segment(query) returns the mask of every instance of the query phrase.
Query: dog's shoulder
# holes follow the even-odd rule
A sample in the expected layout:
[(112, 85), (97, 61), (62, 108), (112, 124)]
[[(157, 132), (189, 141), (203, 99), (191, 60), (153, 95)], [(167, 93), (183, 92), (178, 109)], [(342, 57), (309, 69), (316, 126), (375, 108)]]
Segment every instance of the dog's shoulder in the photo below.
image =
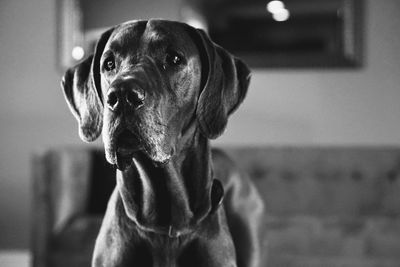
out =
[(244, 182), (241, 180), (248, 180), (245, 174), (236, 163), (226, 152), (219, 148), (213, 148), (212, 151), (213, 173), (215, 178), (221, 181), (225, 188), (230, 187), (232, 183), (239, 182), (239, 183)]
[(237, 202), (241, 202), (245, 203), (248, 202), (252, 206), (259, 206), (257, 210), (261, 211), (263, 206), (261, 198), (253, 182), (248, 175), (227, 153), (220, 149), (213, 148), (212, 150), (213, 172), (214, 178), (219, 180), (222, 182), (224, 189), (226, 198), (229, 198), (228, 202), (232, 201)]

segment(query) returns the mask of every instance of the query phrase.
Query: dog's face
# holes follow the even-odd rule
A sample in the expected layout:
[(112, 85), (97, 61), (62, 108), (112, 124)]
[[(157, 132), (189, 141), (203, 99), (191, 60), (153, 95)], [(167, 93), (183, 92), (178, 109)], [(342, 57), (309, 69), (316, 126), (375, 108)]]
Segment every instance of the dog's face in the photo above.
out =
[(110, 163), (120, 165), (131, 158), (137, 153), (143, 153), (153, 161), (159, 163), (166, 163), (177, 151), (180, 140), (192, 127), (198, 127), (203, 135), (209, 138), (215, 138), (223, 132), (227, 122), (227, 118), (242, 101), (246, 93), (249, 81), (249, 70), (242, 62), (211, 42), (206, 34), (183, 23), (160, 20), (128, 22), (117, 26), (104, 33), (98, 42), (94, 55), (66, 72), (62, 83), (68, 104), (79, 123), (80, 137), (86, 141), (92, 141), (102, 134), (107, 159)]
[(107, 157), (110, 162), (115, 162), (120, 158), (132, 157), (130, 154), (142, 149), (153, 161), (162, 162), (169, 160), (175, 150), (176, 145), (187, 127), (193, 119), (196, 106), (196, 100), (200, 91), (201, 64), (198, 51), (193, 41), (180, 24), (163, 23), (159, 21), (152, 21), (148, 23), (142, 22), (124, 24), (113, 31), (105, 47), (100, 60), (101, 85), (104, 102), (104, 115), (102, 135)]

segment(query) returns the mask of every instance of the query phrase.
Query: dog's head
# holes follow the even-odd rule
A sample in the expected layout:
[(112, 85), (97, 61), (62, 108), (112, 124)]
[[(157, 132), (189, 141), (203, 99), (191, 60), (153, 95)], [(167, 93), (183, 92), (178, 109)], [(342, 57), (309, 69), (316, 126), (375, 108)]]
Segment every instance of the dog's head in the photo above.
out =
[(182, 23), (162, 20), (150, 20), (148, 21), (132, 21), (117, 26), (103, 33), (96, 46), (94, 54), (76, 66), (68, 70), (64, 76), (62, 85), (67, 102), (73, 114), (78, 121), (80, 137), (85, 141), (93, 141), (102, 133), (107, 159), (111, 164), (117, 164), (119, 159), (132, 157), (136, 153), (143, 153), (153, 161), (160, 163), (167, 162), (174, 153), (180, 140), (188, 130), (197, 127), (206, 138), (217, 138), (226, 127), (228, 116), (235, 110), (245, 97), (250, 79), (250, 72), (245, 64), (211, 41), (203, 31)]

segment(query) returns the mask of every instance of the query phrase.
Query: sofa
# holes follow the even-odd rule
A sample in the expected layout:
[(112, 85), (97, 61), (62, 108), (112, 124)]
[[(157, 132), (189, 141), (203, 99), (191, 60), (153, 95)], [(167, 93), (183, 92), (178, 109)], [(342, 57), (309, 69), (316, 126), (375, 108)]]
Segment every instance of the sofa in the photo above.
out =
[[(282, 267), (400, 267), (400, 148), (394, 147), (275, 147), (222, 147), (250, 177), (256, 185), (265, 203), (265, 214), (264, 218), (265, 234), (261, 236), (264, 260), (261, 266)], [(32, 204), (33, 216), (32, 241), (33, 267), (90, 266), (90, 262), (95, 240), (105, 211), (108, 198), (115, 185), (115, 169), (105, 161), (104, 152), (96, 148), (61, 147), (34, 153), (32, 164), (34, 198)]]

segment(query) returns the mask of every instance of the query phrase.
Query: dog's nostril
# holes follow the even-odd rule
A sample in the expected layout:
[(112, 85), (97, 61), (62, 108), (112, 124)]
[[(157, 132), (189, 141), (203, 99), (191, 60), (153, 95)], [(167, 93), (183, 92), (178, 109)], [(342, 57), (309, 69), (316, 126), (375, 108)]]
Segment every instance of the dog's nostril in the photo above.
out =
[(142, 106), (145, 98), (144, 94), (145, 93), (140, 90), (129, 90), (126, 95), (126, 99), (127, 103), (135, 108)]
[(107, 98), (107, 104), (110, 109), (113, 110), (117, 107), (119, 101), (118, 98), (117, 93), (113, 91), (112, 91), (108, 93)]

